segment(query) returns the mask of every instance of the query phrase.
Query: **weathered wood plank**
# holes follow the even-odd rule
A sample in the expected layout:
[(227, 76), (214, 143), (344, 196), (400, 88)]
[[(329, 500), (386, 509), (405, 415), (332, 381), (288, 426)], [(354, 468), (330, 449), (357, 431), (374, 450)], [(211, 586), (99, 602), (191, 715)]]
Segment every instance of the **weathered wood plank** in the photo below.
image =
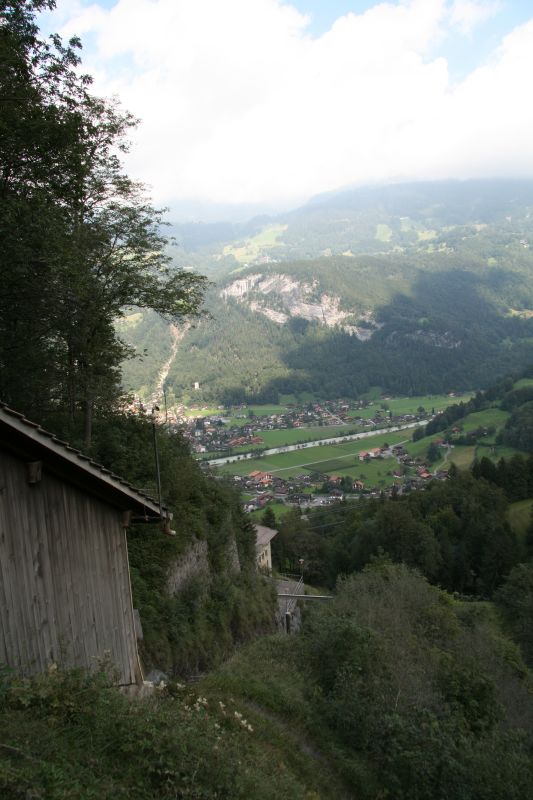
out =
[(27, 484), (25, 464), (8, 453), (0, 453), (0, 659), (26, 674), (46, 669), (52, 660), (93, 668), (108, 650), (121, 675), (121, 682), (130, 683), (141, 678), (135, 633), (126, 543), (121, 512), (48, 474), (44, 462), (41, 482), (31, 485)]

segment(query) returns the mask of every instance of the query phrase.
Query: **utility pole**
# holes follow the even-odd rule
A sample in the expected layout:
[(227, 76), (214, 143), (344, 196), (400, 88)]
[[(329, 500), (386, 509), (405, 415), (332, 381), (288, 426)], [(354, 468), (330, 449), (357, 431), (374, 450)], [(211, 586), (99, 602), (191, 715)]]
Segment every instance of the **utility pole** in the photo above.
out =
[(160, 468), (156, 429), (155, 412), (160, 410), (158, 406), (153, 406), (151, 414), (152, 418), (153, 439), (156, 470), (156, 474), (158, 494), (158, 501), (160, 517), (161, 519), (163, 518), (162, 511), (161, 488)]
[(168, 428), (168, 410), (167, 406), (166, 389), (163, 383), (163, 390), (162, 388), (163, 393), (165, 410), (165, 423)]

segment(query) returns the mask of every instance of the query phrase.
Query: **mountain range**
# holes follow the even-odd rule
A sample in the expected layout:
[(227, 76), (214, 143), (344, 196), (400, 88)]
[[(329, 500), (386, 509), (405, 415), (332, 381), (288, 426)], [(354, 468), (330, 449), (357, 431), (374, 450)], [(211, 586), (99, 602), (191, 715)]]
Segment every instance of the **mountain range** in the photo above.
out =
[(317, 197), (302, 207), (276, 216), (259, 216), (246, 223), (189, 223), (174, 226), (173, 258), (178, 266), (198, 269), (213, 281), (206, 298), (207, 317), (178, 335), (153, 314), (132, 309), (120, 323), (121, 335), (139, 352), (147, 350), (144, 360), (132, 360), (125, 365), (125, 386), (145, 396), (160, 382), (164, 382), (171, 400), (190, 402), (276, 401), (280, 395), (355, 396), (378, 384), (384, 391), (408, 394), (482, 388), (501, 374), (530, 363), (533, 351), (533, 180), (482, 180), (393, 185), (351, 189)]

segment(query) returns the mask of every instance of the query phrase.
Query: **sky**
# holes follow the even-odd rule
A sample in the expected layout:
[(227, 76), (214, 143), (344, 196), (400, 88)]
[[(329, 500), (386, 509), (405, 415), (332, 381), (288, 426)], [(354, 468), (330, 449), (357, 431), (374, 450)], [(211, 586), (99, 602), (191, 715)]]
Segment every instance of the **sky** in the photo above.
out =
[(43, 32), (59, 31), (63, 36), (80, 35), (83, 42), (83, 70), (94, 76), (94, 93), (119, 97), (122, 105), (140, 119), (126, 163), (128, 174), (147, 183), (154, 201), (186, 214), (186, 210), (211, 205), (280, 209), (299, 205), (315, 194), (348, 186), (432, 179), (533, 175), (533, 105), (530, 92), (533, 73), (533, 3), (528, 0), (392, 0), (382, 3), (356, 0), (57, 0), (57, 9), (40, 17)]

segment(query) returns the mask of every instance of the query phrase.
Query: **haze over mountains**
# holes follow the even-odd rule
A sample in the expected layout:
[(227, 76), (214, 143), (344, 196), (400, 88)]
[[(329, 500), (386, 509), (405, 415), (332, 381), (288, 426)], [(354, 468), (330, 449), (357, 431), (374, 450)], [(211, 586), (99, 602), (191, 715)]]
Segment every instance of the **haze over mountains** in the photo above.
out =
[(175, 262), (201, 270), (214, 281), (206, 303), (210, 316), (182, 334), (174, 353), (172, 332), (152, 314), (133, 312), (121, 325), (122, 336), (139, 351), (149, 350), (144, 362), (132, 361), (126, 367), (125, 385), (145, 395), (153, 389), (165, 361), (166, 387), (176, 400), (275, 400), (281, 394), (312, 392), (327, 396), (356, 396), (374, 384), (390, 392), (419, 393), (483, 387), (498, 375), (529, 362), (533, 337), (533, 263), (530, 245), (533, 241), (533, 180), (478, 180), (405, 184), (352, 189), (319, 196), (300, 208), (274, 216), (259, 216), (246, 223), (176, 224)]

